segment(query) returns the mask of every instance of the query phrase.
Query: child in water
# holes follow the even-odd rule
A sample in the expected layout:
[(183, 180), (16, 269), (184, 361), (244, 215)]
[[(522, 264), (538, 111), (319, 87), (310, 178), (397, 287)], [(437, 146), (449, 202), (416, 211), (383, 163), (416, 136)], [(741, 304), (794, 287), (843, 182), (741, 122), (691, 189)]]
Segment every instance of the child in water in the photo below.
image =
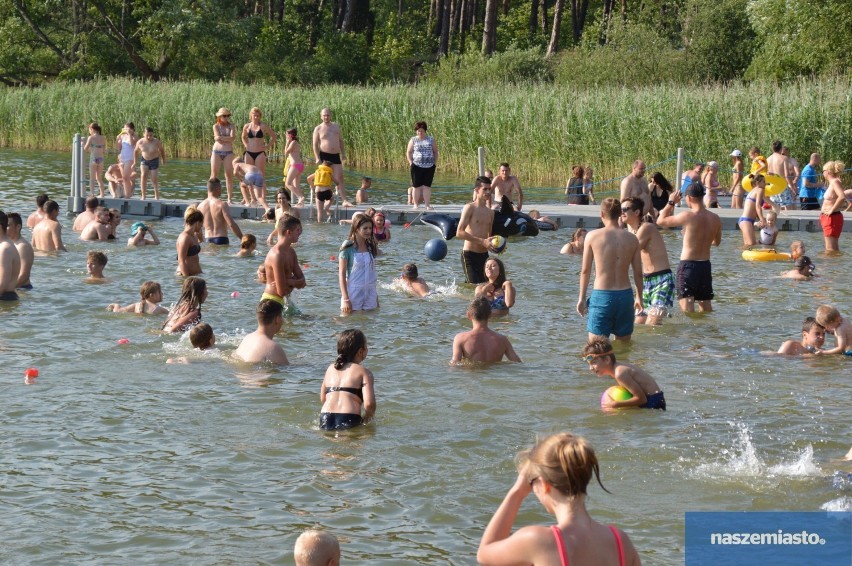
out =
[[(367, 339), (361, 330), (349, 329), (342, 332), (338, 338), (337, 345), (338, 355), (335, 362), (327, 368), (322, 385), (320, 395), (322, 406), (319, 427), (324, 430), (347, 429), (370, 421), (375, 413), (376, 405), (373, 387), (374, 378), (370, 370), (361, 365), (368, 353)], [(363, 418), (361, 412), (364, 408)]]
[(385, 214), (378, 210), (373, 216), (374, 226), (373, 235), (376, 241), (381, 242), (390, 242), (391, 238), (391, 233), (389, 225), (386, 221)]
[(346, 314), (359, 310), (372, 310), (378, 308), (377, 283), (377, 276), (375, 259), (378, 254), (378, 248), (374, 235), (374, 224), (372, 218), (362, 215), (353, 221), (348, 238), (341, 247), (338, 258), (339, 282), (341, 294), (341, 311)]
[[(601, 482), (599, 466), (594, 449), (584, 438), (565, 432), (548, 436), (517, 456), (518, 477), (485, 529), (477, 553), (477, 562), (483, 566), (506, 566), (520, 564), (570, 564), (587, 564), (615, 564), (635, 566), (640, 564), (640, 558), (628, 535), (615, 527), (602, 524), (592, 519), (585, 505), (588, 485), (594, 475), (599, 485), (606, 491)], [(512, 528), (522, 503), (532, 491), (548, 513), (555, 515), (557, 524), (550, 526), (526, 526), (512, 533)]]
[(782, 344), (777, 353), (784, 355), (795, 355), (795, 356), (818, 353), (821, 349), (824, 343), (825, 333), (825, 328), (818, 323), (814, 317), (807, 317), (804, 321), (802, 327), (802, 341), (788, 340)]
[(773, 210), (769, 210), (764, 213), (764, 223), (762, 227), (755, 223), (755, 229), (760, 228), (759, 233), (759, 243), (763, 245), (775, 245), (778, 233), (778, 229), (776, 225), (777, 217), (777, 213)]
[(107, 265), (108, 259), (105, 253), (98, 251), (89, 251), (87, 254), (87, 271), (89, 276), (83, 281), (87, 283), (103, 283), (107, 282), (104, 273), (105, 266)]
[(249, 257), (253, 256), (256, 248), (257, 243), (256, 238), (253, 234), (244, 234), (241, 240), (240, 249), (236, 255), (236, 257)]
[(338, 539), (332, 533), (310, 529), (302, 533), (296, 541), (294, 548), (294, 560), (296, 566), (340, 566), (341, 553)]
[(791, 259), (794, 261), (805, 254), (805, 247), (803, 241), (795, 240), (790, 245), (790, 251)]
[(642, 369), (630, 364), (617, 362), (611, 343), (608, 338), (596, 338), (589, 341), (583, 349), (583, 360), (589, 364), (589, 369), (596, 375), (613, 377), (618, 384), (629, 391), (634, 397), (625, 401), (616, 401), (608, 397), (604, 400), (605, 408), (616, 409), (614, 408), (634, 407), (666, 410), (666, 402), (663, 391), (652, 377)]
[(186, 278), (183, 284), (181, 296), (164, 323), (161, 330), (172, 333), (185, 331), (189, 327), (197, 324), (201, 318), (201, 306), (205, 301), (208, 295), (206, 281), (199, 277), (191, 276)]
[(828, 305), (822, 305), (817, 308), (815, 319), (817, 323), (824, 327), (826, 331), (835, 335), (835, 348), (820, 351), (821, 354), (844, 354), (848, 356), (852, 356), (852, 325), (850, 321), (841, 316), (837, 309)]
[[(189, 335), (190, 342), (194, 349), (202, 351), (212, 349), (216, 342), (215, 335), (211, 326), (206, 323), (199, 323), (190, 330)], [(167, 364), (188, 364), (191, 360), (184, 356), (176, 358), (168, 358), (166, 361)]]
[(107, 306), (107, 310), (117, 313), (154, 314), (168, 314), (169, 310), (158, 304), (163, 301), (163, 296), (160, 284), (153, 281), (145, 281), (140, 288), (140, 293), (141, 301), (122, 307), (117, 303), (113, 303)]
[(419, 297), (423, 297), (430, 293), (428, 285), (423, 278), (419, 277), (418, 269), (415, 263), (409, 263), (404, 265), (402, 272), (401, 278), (406, 288), (410, 293)]
[(780, 276), (783, 278), (788, 278), (800, 281), (806, 281), (811, 279), (816, 276), (814, 273), (815, 267), (808, 256), (802, 256), (794, 261), (794, 269), (785, 272)]
[(572, 235), (571, 240), (562, 247), (560, 253), (564, 255), (582, 255), (585, 238), (588, 232), (585, 228), (577, 228)]

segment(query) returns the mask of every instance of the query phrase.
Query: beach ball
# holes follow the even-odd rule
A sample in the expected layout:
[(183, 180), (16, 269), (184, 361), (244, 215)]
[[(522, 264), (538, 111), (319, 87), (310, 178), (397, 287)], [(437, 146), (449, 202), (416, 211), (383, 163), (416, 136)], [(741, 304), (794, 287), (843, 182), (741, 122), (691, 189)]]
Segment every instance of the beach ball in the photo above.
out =
[(491, 242), (495, 252), (499, 254), (503, 253), (506, 249), (507, 241), (505, 237), (499, 235), (491, 237)]
[(433, 238), (426, 243), (424, 250), (427, 258), (433, 261), (438, 261), (442, 260), (446, 257), (448, 249), (445, 240), (438, 238)]
[(607, 409), (606, 404), (607, 397), (615, 401), (625, 401), (631, 399), (633, 396), (627, 389), (621, 386), (611, 386), (605, 391), (601, 397), (601, 407)]

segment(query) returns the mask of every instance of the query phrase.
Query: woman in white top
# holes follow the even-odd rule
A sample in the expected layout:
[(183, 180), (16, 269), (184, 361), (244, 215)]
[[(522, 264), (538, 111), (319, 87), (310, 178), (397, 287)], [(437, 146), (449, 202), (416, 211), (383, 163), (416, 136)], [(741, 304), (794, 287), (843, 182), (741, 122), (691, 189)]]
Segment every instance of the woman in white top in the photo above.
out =
[(433, 210), (430, 205), (431, 189), (435, 171), (435, 166), (438, 156), (438, 150), (433, 138), (426, 135), (427, 125), (425, 121), (418, 121), (415, 125), (416, 135), (410, 139), (407, 149), (407, 158), (410, 168), (413, 191), (413, 209), (417, 209), (422, 198), (426, 210)]
[(124, 198), (129, 199), (133, 197), (134, 187), (133, 164), (135, 157), (135, 148), (138, 140), (133, 122), (127, 122), (121, 132), (116, 138), (116, 149), (119, 154), (119, 162), (121, 166), (122, 180), (124, 191)]

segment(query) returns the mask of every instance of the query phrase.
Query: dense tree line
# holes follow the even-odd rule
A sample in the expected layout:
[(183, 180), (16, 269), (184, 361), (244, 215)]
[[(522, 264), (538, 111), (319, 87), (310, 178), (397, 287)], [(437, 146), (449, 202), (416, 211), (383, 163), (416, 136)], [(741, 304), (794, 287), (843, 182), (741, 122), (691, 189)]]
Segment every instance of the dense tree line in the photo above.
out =
[(574, 84), (679, 82), (684, 83), (759, 78), (784, 79), (846, 72), (852, 65), (852, 11), (845, 0), (239, 0), (0, 0), (0, 82), (9, 85), (36, 85), (50, 80), (89, 79), (101, 76), (130, 76), (153, 80), (225, 80), (295, 84), (409, 82), (427, 80), (481, 84), (507, 78), (485, 74), (482, 58), (503, 57), (497, 66), (511, 80), (555, 81)]

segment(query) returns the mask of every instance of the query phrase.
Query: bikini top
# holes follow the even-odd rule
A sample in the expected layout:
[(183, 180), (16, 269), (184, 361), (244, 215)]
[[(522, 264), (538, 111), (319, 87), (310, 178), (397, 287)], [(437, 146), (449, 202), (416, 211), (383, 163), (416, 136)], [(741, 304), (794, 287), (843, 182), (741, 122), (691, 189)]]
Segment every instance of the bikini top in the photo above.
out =
[(333, 392), (346, 392), (352, 394), (356, 396), (363, 402), (363, 394), (361, 388), (347, 387), (325, 387), (325, 393), (327, 394)]
[(262, 128), (256, 131), (257, 132), (254, 131), (249, 127), (247, 134), (247, 138), (253, 139), (255, 138), (259, 138), (261, 139), (265, 137), (264, 133), (262, 129)]
[(491, 306), (492, 310), (498, 310), (500, 311), (509, 309), (505, 302), (505, 295), (496, 295), (491, 301)]
[(187, 252), (187, 256), (191, 257), (192, 256), (196, 256), (200, 253), (201, 249), (200, 243), (195, 245), (191, 246)]
[[(569, 566), (569, 562), (566, 549), (562, 537), (560, 529), (557, 525), (553, 525), (550, 527), (555, 539), (559, 553), (562, 566)], [(620, 566), (624, 566), (625, 562), (623, 545), (620, 534), (614, 526), (610, 525), (609, 527), (615, 539), (618, 551)]]

